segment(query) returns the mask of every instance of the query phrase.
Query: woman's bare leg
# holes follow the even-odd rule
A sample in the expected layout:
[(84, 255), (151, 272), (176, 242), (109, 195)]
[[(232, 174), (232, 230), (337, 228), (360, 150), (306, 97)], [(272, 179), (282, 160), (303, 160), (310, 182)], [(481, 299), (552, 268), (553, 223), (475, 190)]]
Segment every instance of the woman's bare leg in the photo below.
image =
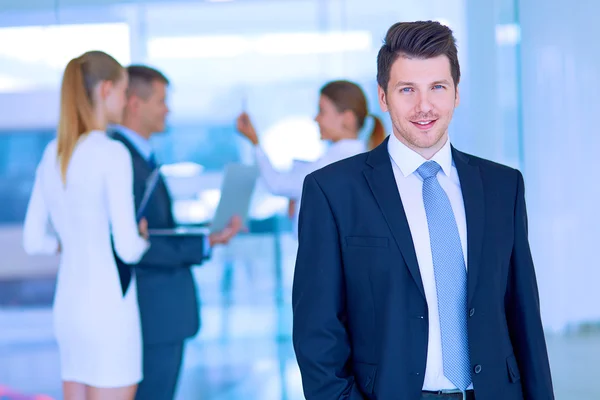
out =
[(87, 386), (87, 395), (86, 400), (134, 400), (135, 394), (137, 389), (137, 385), (130, 386), (117, 388), (98, 388)]
[(64, 400), (87, 400), (86, 395), (87, 390), (85, 385), (81, 383), (64, 381), (63, 384), (63, 392)]

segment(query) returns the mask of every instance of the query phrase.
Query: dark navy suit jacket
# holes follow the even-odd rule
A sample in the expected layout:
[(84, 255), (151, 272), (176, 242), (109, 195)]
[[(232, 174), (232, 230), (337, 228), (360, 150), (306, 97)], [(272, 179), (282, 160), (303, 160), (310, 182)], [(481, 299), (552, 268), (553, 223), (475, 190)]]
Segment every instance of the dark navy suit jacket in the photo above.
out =
[[(189, 267), (200, 264), (205, 260), (204, 235), (196, 236), (150, 236), (150, 249), (138, 264), (133, 266), (127, 265), (117, 258), (117, 262), (124, 291), (128, 287), (131, 277), (131, 270), (135, 271), (144, 344), (173, 343), (179, 342), (196, 334), (200, 326), (199, 309), (195, 283)], [(170, 195), (164, 181), (160, 178), (156, 188), (151, 196), (144, 213), (150, 229), (163, 229), (176, 227), (172, 212)], [(131, 152), (133, 165), (135, 206), (138, 211), (146, 186), (146, 181), (153, 169), (132, 144), (116, 130), (110, 134), (114, 139), (122, 142)]]
[[(359, 399), (397, 400), (415, 400), (420, 398), (424, 380), (428, 342), (428, 309), (411, 234), (393, 172), (386, 141), (373, 151), (330, 165), (308, 176), (304, 184), (299, 223), (299, 246), (293, 288), (293, 342), (301, 372), (305, 395), (308, 400)], [(467, 221), (468, 259), (468, 329), (473, 384), (477, 400), (546, 400), (554, 398), (546, 346), (541, 320), (537, 284), (527, 236), (527, 221), (522, 174), (516, 170), (453, 150), (453, 157), (460, 179)]]

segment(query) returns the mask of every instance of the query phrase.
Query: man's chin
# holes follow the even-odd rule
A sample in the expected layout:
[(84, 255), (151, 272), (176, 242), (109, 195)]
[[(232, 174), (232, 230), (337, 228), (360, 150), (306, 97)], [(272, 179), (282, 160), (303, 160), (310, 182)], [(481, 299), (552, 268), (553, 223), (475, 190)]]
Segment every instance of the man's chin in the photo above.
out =
[(442, 147), (446, 140), (444, 133), (440, 135), (438, 132), (433, 132), (429, 131), (425, 136), (422, 131), (420, 134), (424, 136), (419, 137), (416, 141), (417, 146), (422, 149), (429, 149), (437, 147)]
[(167, 133), (168, 129), (168, 127), (167, 126), (157, 127), (154, 133), (155, 135), (159, 135)]

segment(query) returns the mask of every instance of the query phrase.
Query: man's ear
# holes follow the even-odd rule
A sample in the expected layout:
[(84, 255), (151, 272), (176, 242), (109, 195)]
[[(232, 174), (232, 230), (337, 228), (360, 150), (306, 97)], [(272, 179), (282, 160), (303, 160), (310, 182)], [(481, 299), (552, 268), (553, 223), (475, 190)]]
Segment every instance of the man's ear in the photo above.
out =
[(455, 107), (458, 107), (460, 103), (460, 99), (459, 90), (458, 84), (455, 88)]
[(387, 99), (385, 91), (382, 87), (378, 85), (378, 98), (380, 107), (383, 112), (388, 112), (389, 110), (387, 103)]
[(141, 102), (141, 100), (138, 96), (134, 95), (129, 95), (131, 96), (128, 96), (126, 108), (131, 112), (132, 111), (136, 112), (135, 111), (139, 110)]

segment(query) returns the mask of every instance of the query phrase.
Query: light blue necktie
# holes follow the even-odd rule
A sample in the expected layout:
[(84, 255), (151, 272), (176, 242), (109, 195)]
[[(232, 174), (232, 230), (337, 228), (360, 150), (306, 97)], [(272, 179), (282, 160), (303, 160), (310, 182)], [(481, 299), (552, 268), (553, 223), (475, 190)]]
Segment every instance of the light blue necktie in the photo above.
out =
[(423, 198), (428, 225), (433, 262), (436, 285), (441, 332), (443, 364), (444, 375), (459, 389), (464, 392), (471, 383), (470, 364), (467, 324), (467, 275), (460, 238), (455, 218), (447, 195), (439, 183), (436, 176), (442, 167), (434, 161), (427, 161), (416, 170), (423, 179)]

